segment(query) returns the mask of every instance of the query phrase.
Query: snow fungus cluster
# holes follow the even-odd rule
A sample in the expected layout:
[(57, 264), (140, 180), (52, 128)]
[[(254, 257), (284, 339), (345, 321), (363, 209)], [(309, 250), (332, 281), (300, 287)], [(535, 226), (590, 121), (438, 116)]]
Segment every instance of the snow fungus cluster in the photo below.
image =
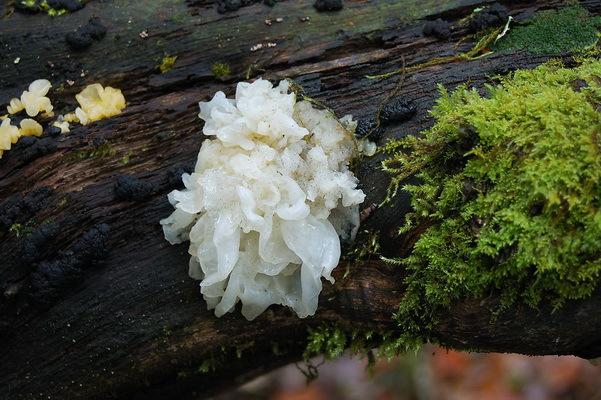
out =
[(237, 86), (235, 99), (229, 99), (220, 91), (208, 102), (201, 102), (199, 117), (205, 121), (204, 134), (215, 139), (203, 141), (194, 172), (183, 176), (185, 190), (170, 192), (169, 199), (175, 210), (172, 215), (161, 221), (166, 239), (172, 243), (190, 242), (190, 277), (200, 280), (201, 294), (218, 317), (232, 311), (239, 300), (242, 304), (242, 314), (251, 321), (272, 304), (280, 304), (290, 307), (301, 317), (315, 314), (322, 286), (321, 277), (333, 282), (331, 272), (337, 266), (340, 256), (340, 238), (349, 239), (354, 236), (359, 224), (359, 205), (365, 198), (348, 166), (357, 149), (353, 136), (356, 125), (349, 116), (339, 120), (329, 111), (315, 109), (308, 101), (297, 101), (295, 95), (289, 92), (288, 82), (283, 81), (276, 87), (266, 80), (259, 79), (252, 83), (241, 82)]

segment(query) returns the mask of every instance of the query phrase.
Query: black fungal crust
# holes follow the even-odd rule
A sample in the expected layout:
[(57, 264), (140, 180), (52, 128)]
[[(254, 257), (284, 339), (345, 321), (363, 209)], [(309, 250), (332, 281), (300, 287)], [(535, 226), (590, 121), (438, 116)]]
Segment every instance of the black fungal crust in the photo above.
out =
[(57, 144), (54, 138), (48, 137), (43, 138), (32, 138), (36, 140), (30, 140), (28, 146), (24, 150), (20, 156), (21, 161), (25, 162), (25, 163), (30, 161), (41, 156), (54, 152), (57, 148)]
[(426, 21), (423, 27), (422, 32), (424, 36), (431, 36), (440, 39), (448, 39), (451, 35), (451, 27), (450, 23), (440, 18), (433, 21)]
[(356, 137), (363, 138), (368, 136), (371, 140), (376, 141), (381, 138), (383, 131), (383, 127), (389, 125), (406, 121), (412, 118), (416, 113), (416, 108), (412, 101), (398, 98), (387, 103), (382, 109), (379, 118), (380, 122), (379, 127), (375, 117), (367, 117), (359, 119), (355, 133)]
[(342, 9), (343, 5), (342, 0), (316, 0), (314, 4), (314, 8), (318, 11), (338, 11)]
[(28, 220), (30, 216), (35, 214), (36, 211), (43, 207), (48, 197), (52, 194), (52, 190), (49, 188), (43, 187), (34, 190), (30, 193), (24, 196), (17, 194), (13, 195), (7, 199), (0, 203), (0, 230), (7, 231), (13, 224), (22, 222)]
[(79, 29), (75, 31), (67, 33), (65, 38), (67, 43), (72, 50), (80, 51), (84, 50), (88, 48), (92, 45), (93, 41), (90, 35), (86, 34), (82, 32)]
[(486, 28), (499, 26), (506, 23), (509, 16), (508, 9), (504, 6), (498, 3), (495, 3), (478, 12), (474, 13), (469, 22), (469, 30), (473, 32), (478, 32)]
[(166, 174), (167, 186), (169, 189), (181, 187), (183, 186), (182, 180), (182, 176), (185, 172), (189, 174), (194, 170), (190, 166), (178, 165), (168, 169)]
[(108, 224), (99, 224), (82, 235), (82, 237), (76, 242), (72, 248), (72, 250), (77, 258), (88, 263), (96, 264), (106, 257), (107, 251), (105, 244), (108, 238), (109, 228)]
[[(261, 2), (261, 0), (217, 0), (217, 11), (222, 14), (228, 12), (236, 11), (243, 7), (251, 5), (257, 3)], [(263, 4), (272, 7), (280, 0), (263, 0)]]
[(83, 64), (73, 58), (65, 58), (67, 57), (49, 62), (45, 66), (49, 75), (55, 79), (62, 81), (71, 80), (75, 81), (76, 80), (81, 79), (81, 71), (85, 68)]
[(242, 8), (242, 1), (240, 0), (224, 0), (218, 2), (218, 12), (223, 13), (229, 11), (237, 11), (241, 6)]
[(152, 183), (144, 182), (139, 179), (129, 175), (119, 175), (114, 186), (114, 192), (117, 199), (129, 201), (139, 201), (143, 200), (155, 191), (155, 187)]
[(75, 0), (46, 0), (47, 4), (54, 9), (61, 10), (66, 10), (69, 12), (73, 12), (82, 9), (85, 5), (83, 1)]
[(44, 134), (48, 136), (56, 138), (57, 137), (59, 137), (61, 133), (62, 133), (61, 128), (54, 126), (50, 126), (45, 129)]
[(41, 259), (44, 250), (52, 239), (54, 239), (58, 234), (60, 229), (60, 225), (52, 221), (44, 223), (32, 233), (21, 240), (21, 242), (17, 251), (17, 262), (24, 267), (30, 266)]
[(9, 117), (10, 119), (11, 125), (16, 126), (20, 126), (21, 121), (30, 117), (23, 112), (21, 112), (19, 113), (10, 115)]
[(102, 39), (106, 34), (107, 30), (98, 17), (92, 17), (85, 26), (80, 26), (74, 31), (66, 34), (65, 39), (70, 48), (77, 51), (82, 51), (90, 47), (95, 40), (98, 41)]
[(15, 145), (13, 149), (16, 150), (21, 149), (25, 149), (35, 144), (38, 140), (38, 138), (33, 136), (27, 136), (20, 138), (18, 142)]
[(358, 120), (357, 126), (355, 134), (358, 138), (363, 138), (369, 136), (369, 138), (373, 140), (377, 140), (381, 137), (382, 133), (381, 127), (378, 127), (377, 123), (373, 117), (365, 117), (367, 118), (362, 118)]
[(52, 261), (44, 261), (39, 264), (31, 276), (29, 296), (34, 304), (43, 305), (51, 305), (58, 297), (59, 291), (72, 282), (77, 280), (81, 274), (81, 270), (77, 264), (77, 259), (73, 258), (73, 254), (69, 252), (64, 252), (62, 258)]
[(89, 20), (88, 24), (84, 27), (88, 32), (92, 38), (92, 39), (96, 40), (100, 40), (106, 35), (107, 29), (102, 23), (98, 17), (94, 17)]
[(385, 106), (382, 110), (380, 114), (380, 120), (383, 125), (386, 125), (397, 122), (402, 122), (406, 121), (410, 119), (415, 115), (416, 111), (416, 107), (411, 101), (403, 99), (396, 99)]
[(49, 305), (56, 301), (61, 292), (68, 286), (81, 279), (83, 271), (102, 262), (108, 253), (106, 245), (110, 228), (107, 224), (99, 224), (82, 235), (69, 251), (60, 252), (58, 257), (51, 261), (44, 261), (38, 264), (36, 269), (31, 275), (29, 296), (34, 303), (40, 305)]
[(20, 0), (16, 0), (14, 4), (14, 7), (15, 11), (26, 14), (35, 14), (41, 11), (41, 10), (38, 3), (37, 2), (33, 4), (28, 4), (24, 1)]

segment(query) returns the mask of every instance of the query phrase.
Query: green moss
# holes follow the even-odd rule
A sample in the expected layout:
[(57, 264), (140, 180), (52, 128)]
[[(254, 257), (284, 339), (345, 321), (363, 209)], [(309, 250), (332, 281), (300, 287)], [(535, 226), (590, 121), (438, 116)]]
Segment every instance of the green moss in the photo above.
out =
[(28, 236), (29, 235), (33, 232), (33, 228), (31, 226), (27, 225), (23, 226), (24, 225), (17, 223), (15, 223), (10, 226), (9, 231), (10, 233), (15, 235), (17, 238), (22, 237)]
[(44, 1), (41, 1), (39, 6), (41, 10), (46, 12), (48, 15), (53, 17), (63, 15), (69, 12), (65, 9), (56, 9), (52, 7), (48, 4), (46, 0), (42, 0)]
[(214, 76), (219, 79), (224, 79), (230, 76), (231, 72), (230, 66), (225, 63), (217, 62), (212, 65), (211, 70)]
[(455, 55), (436, 57), (420, 63), (402, 67), (396, 70), (387, 73), (375, 75), (366, 75), (366, 79), (385, 79), (395, 75), (406, 74), (424, 69), (430, 67), (449, 63), (474, 61), (493, 53), (490, 48), (496, 39), (502, 32), (504, 28), (500, 27), (498, 28), (486, 30), (480, 33), (479, 38), (472, 47), (471, 49), (466, 52), (462, 52)]
[(524, 25), (518, 25), (512, 28), (507, 35), (497, 41), (493, 49), (499, 51), (506, 51), (525, 50), (537, 54), (557, 54), (582, 50), (593, 45), (598, 41), (601, 24), (601, 17), (593, 16), (582, 6), (576, 5), (557, 10), (547, 10), (539, 12)]
[(89, 150), (83, 150), (77, 151), (73, 153), (69, 156), (69, 159), (79, 159), (81, 160), (93, 158), (98, 158), (111, 157), (116, 154), (116, 150), (112, 146), (107, 143), (104, 143), (94, 148)]
[(365, 260), (377, 255), (380, 249), (380, 243), (379, 232), (370, 230), (360, 230), (358, 233), (353, 246), (350, 250), (343, 255), (343, 258), (350, 261), (356, 261)]
[(20, 7), (27, 9), (31, 12), (36, 13), (41, 11), (46, 13), (50, 16), (54, 17), (55, 16), (59, 16), (68, 13), (68, 9), (59, 8), (59, 9), (51, 7), (46, 0), (17, 0)]
[(515, 24), (510, 31), (499, 39), (504, 30), (503, 27), (489, 29), (479, 33), (479, 39), (469, 51), (449, 56), (437, 57), (418, 64), (405, 66), (392, 72), (376, 75), (366, 75), (367, 79), (381, 79), (400, 74), (408, 73), (420, 70), (424, 68), (454, 62), (473, 61), (491, 54), (497, 51), (509, 51), (524, 50), (537, 54), (560, 54), (566, 52), (581, 52), (589, 49), (598, 43), (601, 24), (601, 17), (591, 15), (583, 6), (575, 5), (556, 10), (547, 10), (539, 12), (530, 20), (522, 25)]
[(236, 356), (239, 360), (243, 355), (246, 350), (250, 349), (255, 346), (255, 342), (254, 341), (250, 341), (245, 343), (237, 344), (235, 348)]
[(47, 10), (47, 14), (52, 17), (59, 16), (66, 14), (68, 11), (65, 9), (57, 9), (51, 8)]
[(221, 347), (208, 353), (205, 357), (203, 361), (198, 367), (185, 370), (181, 371), (189, 375), (198, 374), (206, 374), (210, 372), (213, 372), (222, 367), (226, 363), (228, 356), (232, 354), (232, 348), (221, 346)]
[(66, 195), (58, 202), (57, 207), (60, 209), (64, 208), (69, 202), (70, 198), (69, 195)]
[(304, 360), (307, 365), (306, 375), (310, 377), (316, 377), (317, 369), (314, 365), (310, 364), (310, 359), (321, 354), (328, 360), (339, 356), (348, 348), (351, 354), (368, 359), (368, 368), (373, 366), (377, 357), (391, 358), (412, 351), (416, 351), (421, 347), (422, 341), (407, 333), (400, 335), (396, 332), (387, 331), (381, 332), (376, 332), (372, 330), (360, 329), (345, 330), (337, 324), (328, 325), (324, 324), (317, 328), (308, 330), (307, 346), (303, 355)]
[(228, 360), (232, 359), (235, 354), (236, 359), (241, 359), (247, 351), (251, 350), (255, 345), (255, 341), (250, 341), (246, 342), (235, 342), (230, 345), (223, 345), (219, 348), (208, 353), (202, 363), (197, 367), (180, 371), (180, 373), (189, 375), (196, 374), (205, 374), (216, 371), (226, 365)]
[(160, 64), (158, 65), (158, 69), (159, 69), (161, 73), (166, 73), (172, 70), (175, 64), (178, 57), (177, 56), (173, 56), (165, 55), (161, 60)]
[(204, 360), (201, 364), (197, 369), (197, 373), (202, 374), (206, 374), (210, 372), (215, 371), (220, 364), (218, 361), (213, 358), (209, 358), (209, 359)]
[(384, 148), (391, 156), (383, 163), (384, 169), (394, 174), (389, 195), (393, 196), (408, 177), (415, 176), (421, 183), (401, 186), (412, 195), (413, 212), (408, 215), (401, 232), (420, 226), (426, 229), (416, 242), (411, 256), (400, 261), (408, 270), (406, 298), (402, 301), (397, 317), (408, 338), (426, 336), (438, 314), (456, 300), (463, 298), (476, 298), (494, 291), (501, 293), (504, 306), (520, 301), (535, 307), (544, 299), (558, 307), (567, 300), (587, 298), (597, 285), (601, 269), (601, 72), (601, 60), (587, 60), (578, 68), (566, 69), (555, 61), (531, 70), (518, 71), (503, 80), (499, 86), (487, 86), (489, 95), (485, 98), (464, 86), (451, 93), (441, 88), (441, 96), (432, 112), (437, 123), (418, 138), (412, 136), (388, 143)]
[(285, 353), (281, 350), (278, 342), (271, 342), (272, 353), (276, 356), (280, 356), (284, 354)]
[(131, 161), (131, 157), (134, 153), (131, 151), (129, 151), (122, 157), (121, 162), (124, 165), (130, 164), (128, 163)]
[(379, 232), (370, 230), (360, 230), (357, 234), (355, 239), (353, 242), (352, 247), (343, 251), (342, 259), (342, 263), (346, 265), (346, 269), (342, 279), (344, 279), (348, 276), (352, 268), (359, 263), (367, 261), (373, 258), (377, 259), (379, 257), (380, 243)]
[(24, 7), (33, 10), (37, 7), (37, 1), (35, 0), (20, 0), (19, 3)]
[(341, 355), (347, 345), (347, 337), (341, 328), (334, 327), (323, 326), (317, 329), (309, 329), (308, 342), (306, 349), (304, 353), (304, 358), (307, 359), (316, 355), (323, 354), (327, 359), (331, 359)]

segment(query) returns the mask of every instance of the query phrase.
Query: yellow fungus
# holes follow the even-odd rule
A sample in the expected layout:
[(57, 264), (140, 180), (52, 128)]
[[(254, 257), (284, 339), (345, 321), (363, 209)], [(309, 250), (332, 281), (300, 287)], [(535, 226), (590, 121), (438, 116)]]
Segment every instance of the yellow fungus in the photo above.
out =
[(2, 153), (7, 150), (10, 150), (12, 144), (16, 143), (20, 136), (19, 129), (15, 126), (11, 125), (11, 121), (10, 118), (5, 118), (0, 125), (0, 158), (2, 157)]
[[(80, 105), (75, 111), (75, 115), (79, 122), (83, 125), (120, 114), (125, 105), (125, 98), (120, 90), (110, 87), (105, 88), (99, 84), (93, 84), (88, 86), (75, 97)], [(64, 117), (67, 122), (72, 118), (69, 114)]]
[(178, 57), (176, 56), (170, 56), (166, 55), (162, 60), (160, 65), (158, 67), (161, 73), (166, 73), (172, 70), (175, 64)]
[(30, 84), (28, 90), (23, 92), (20, 99), (15, 98), (11, 99), (7, 111), (11, 114), (15, 114), (23, 110), (25, 110), (28, 116), (32, 117), (37, 116), (41, 111), (51, 116), (53, 108), (49, 98), (46, 95), (51, 87), (51, 83), (47, 80), (43, 79), (39, 79)]
[(21, 136), (41, 136), (43, 132), (42, 126), (36, 121), (32, 119), (23, 119), (20, 124), (20, 128), (19, 132)]
[(59, 118), (57, 121), (53, 122), (52, 126), (57, 127), (61, 129), (61, 133), (66, 133), (70, 132), (70, 128), (69, 123), (68, 121), (64, 120), (64, 118)]
[(7, 105), (7, 110), (9, 114), (15, 114), (21, 111), (25, 108), (23, 104), (20, 99), (14, 98), (10, 100), (10, 103), (8, 107)]
[(63, 121), (70, 123), (78, 123), (80, 122), (74, 112), (70, 113), (63, 115)]

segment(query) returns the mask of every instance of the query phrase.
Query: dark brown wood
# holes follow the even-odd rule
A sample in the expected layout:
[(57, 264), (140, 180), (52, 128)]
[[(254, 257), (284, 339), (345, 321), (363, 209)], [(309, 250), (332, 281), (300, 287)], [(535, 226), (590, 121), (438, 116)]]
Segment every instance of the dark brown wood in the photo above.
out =
[[(217, 319), (206, 308), (195, 282), (187, 277), (187, 245), (171, 246), (164, 240), (158, 221), (172, 212), (166, 197), (178, 168), (192, 166), (203, 138), (196, 104), (220, 89), (231, 95), (237, 81), (260, 75), (269, 79), (294, 78), (311, 96), (323, 101), (341, 115), (350, 113), (357, 117), (372, 115), (397, 80), (367, 80), (364, 75), (381, 73), (457, 51), (454, 45), (468, 34), (460, 28), (446, 41), (422, 37), (420, 19), (440, 16), (457, 21), (482, 2), (467, 0), (448, 1), (347, 1), (341, 13), (316, 13), (309, 0), (279, 2), (273, 9), (258, 3), (227, 14), (217, 14), (214, 2), (174, 0), (139, 2), (113, 0), (89, 2), (83, 10), (60, 17), (14, 14), (0, 20), (0, 103), (4, 104), (36, 78), (50, 78), (57, 89), (52, 100), (62, 110), (74, 109), (74, 94), (91, 82), (122, 88), (129, 104), (123, 115), (76, 129), (58, 140), (56, 149), (36, 158), (23, 149), (10, 150), (0, 161), (0, 218), (12, 201), (22, 212), (11, 220), (34, 233), (25, 238), (4, 226), (0, 232), (0, 398), (136, 399), (197, 398), (234, 386), (275, 367), (299, 359), (304, 348), (308, 328), (334, 322), (343, 327), (394, 331), (397, 327), (392, 317), (403, 294), (402, 271), (375, 260), (351, 264), (346, 278), (344, 264), (336, 268), (336, 285), (326, 284), (316, 316), (302, 320), (282, 307), (273, 307), (251, 323), (237, 313)], [(435, 330), (435, 338), (442, 344), (458, 348), (536, 354), (573, 354), (589, 357), (601, 356), (601, 292), (590, 299), (571, 303), (554, 313), (544, 305), (539, 311), (521, 306), (490, 320), (499, 299), (492, 298), (455, 304)], [(474, 61), (433, 66), (407, 75), (400, 95), (413, 100), (418, 110), (416, 117), (385, 132), (385, 138), (417, 133), (431, 124), (428, 112), (437, 96), (436, 83), (451, 87), (467, 80), (479, 87), (493, 75), (540, 64), (552, 57), (518, 53), (493, 55)], [(384, 255), (392, 256), (408, 249), (393, 233), (408, 208), (408, 199), (400, 195), (390, 207), (374, 211), (364, 227), (380, 231)], [(64, 44), (64, 35), (93, 16), (99, 16), (109, 29), (106, 37), (84, 52), (74, 53)], [(357, 171), (370, 203), (382, 200), (388, 183), (377, 158), (363, 162)], [(153, 192), (141, 201), (125, 201), (115, 198), (114, 187), (118, 174), (129, 174), (155, 186)], [(510, 2), (511, 13), (519, 20), (542, 8), (557, 7), (562, 1), (534, 2)], [(230, 64), (233, 75), (223, 81), (212, 76), (211, 67), (216, 61)], [(162, 75), (156, 68), (164, 54), (178, 56), (174, 69)], [(275, 41), (278, 46), (251, 53), (251, 45)], [(581, 3), (595, 13), (600, 13), (601, 1), (589, 0)], [(200, 372), (210, 359), (222, 360), (215, 370)], [(285, 21), (267, 26), (263, 20), (279, 17)], [(39, 275), (60, 267), (60, 276)], [(462, 48), (469, 49), (473, 42), (468, 37)], [(45, 240), (41, 227), (51, 231)], [(140, 32), (147, 30), (149, 37), (141, 39)]]

